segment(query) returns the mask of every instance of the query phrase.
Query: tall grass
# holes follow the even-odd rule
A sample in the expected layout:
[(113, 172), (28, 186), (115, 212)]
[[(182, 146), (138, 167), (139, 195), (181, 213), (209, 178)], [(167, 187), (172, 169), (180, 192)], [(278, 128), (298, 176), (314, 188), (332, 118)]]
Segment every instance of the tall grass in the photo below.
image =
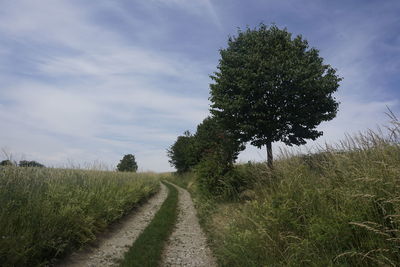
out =
[(275, 162), (275, 169), (271, 172), (265, 164), (250, 164), (239, 167), (247, 168), (248, 190), (254, 193), (240, 202), (227, 202), (215, 201), (212, 206), (207, 200), (198, 202), (200, 206), (199, 212), (205, 227), (211, 239), (214, 252), (222, 266), (385, 266), (400, 266), (400, 133), (398, 120), (394, 120), (389, 135), (385, 136), (380, 132), (369, 132), (353, 137), (349, 137), (335, 147), (329, 146), (312, 155), (304, 156), (288, 155)]
[(121, 173), (105, 171), (92, 171), (57, 169), (9, 167), (1, 167), (0, 172), (0, 258), (1, 266), (40, 266), (49, 264), (53, 258), (58, 257), (95, 239), (95, 234), (103, 229), (109, 224), (122, 216), (140, 201), (156, 191), (158, 187), (158, 177), (154, 175), (142, 174)]

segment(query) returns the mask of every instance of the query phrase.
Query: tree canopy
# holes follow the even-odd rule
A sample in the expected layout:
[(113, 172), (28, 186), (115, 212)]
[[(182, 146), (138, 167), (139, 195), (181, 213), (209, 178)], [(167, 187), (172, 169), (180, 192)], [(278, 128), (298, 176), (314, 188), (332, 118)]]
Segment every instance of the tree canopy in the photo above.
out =
[(15, 164), (10, 160), (4, 160), (0, 162), (0, 166), (12, 166)]
[(231, 132), (242, 142), (249, 142), (258, 147), (267, 146), (268, 162), (272, 168), (272, 155), (271, 142), (281, 141), (288, 145), (298, 145), (305, 144), (307, 139), (314, 140), (323, 134), (315, 128), (323, 121), (331, 120), (336, 116), (338, 105), (333, 95), (339, 86), (341, 78), (336, 75), (336, 71), (331, 66), (324, 63), (317, 49), (309, 47), (308, 42), (300, 36), (293, 38), (286, 29), (279, 29), (276, 25), (268, 26), (262, 24), (257, 28), (253, 29), (239, 30), (238, 35), (228, 39), (228, 48), (219, 50), (221, 57), (219, 61), (218, 70), (210, 77), (215, 81), (210, 86), (211, 113)]
[(212, 117), (207, 117), (197, 126), (196, 133), (192, 135), (189, 131), (185, 131), (183, 136), (179, 136), (173, 145), (167, 150), (167, 154), (170, 159), (170, 164), (176, 168), (178, 173), (187, 172), (200, 163), (203, 159), (211, 156), (223, 165), (232, 165), (237, 158), (240, 151), (244, 149), (243, 144), (233, 136), (230, 132), (226, 131), (216, 119)]
[(230, 165), (234, 163), (238, 156), (240, 152), (245, 148), (243, 144), (233, 136), (230, 132), (223, 128), (221, 124), (213, 117), (207, 117), (197, 126), (197, 130), (195, 136), (196, 145), (198, 153), (202, 158), (207, 156), (211, 154), (215, 154), (220, 160), (220, 161)]
[(117, 166), (117, 170), (120, 171), (132, 172), (136, 172), (138, 168), (137, 161), (136, 163), (135, 156), (132, 154), (127, 154), (122, 158)]
[(196, 146), (195, 142), (195, 138), (189, 131), (185, 131), (183, 136), (179, 136), (173, 145), (167, 150), (167, 154), (170, 159), (169, 163), (176, 168), (177, 172), (180, 173), (186, 172), (188, 171), (199, 162), (199, 157)]
[(19, 162), (19, 166), (22, 167), (38, 167), (42, 168), (45, 167), (44, 165), (35, 161), (31, 161), (23, 160)]

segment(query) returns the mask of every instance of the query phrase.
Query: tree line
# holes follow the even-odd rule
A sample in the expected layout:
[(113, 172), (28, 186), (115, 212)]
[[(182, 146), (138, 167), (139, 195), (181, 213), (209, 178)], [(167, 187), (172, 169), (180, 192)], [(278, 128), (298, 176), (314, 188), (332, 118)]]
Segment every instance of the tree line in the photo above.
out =
[[(119, 171), (128, 172), (136, 172), (138, 168), (138, 166), (134, 155), (132, 154), (127, 154), (121, 159), (117, 166), (117, 170)], [(16, 161), (10, 160), (3, 160), (1, 161), (0, 162), (0, 166), (9, 166), (30, 167), (38, 167), (42, 168), (46, 166), (36, 161), (32, 161), (22, 160), (17, 163)]]
[(46, 166), (36, 161), (32, 161), (22, 160), (17, 163), (16, 161), (8, 160), (4, 160), (0, 162), (0, 166), (11, 166), (28, 167), (38, 167), (42, 168)]
[(171, 165), (175, 167), (178, 173), (194, 170), (198, 171), (198, 179), (208, 191), (214, 191), (232, 169), (233, 164), (247, 142), (259, 148), (265, 146), (267, 150), (267, 160), (269, 167), (273, 168), (272, 142), (280, 141), (290, 146), (305, 144), (307, 139), (315, 140), (324, 133), (315, 128), (322, 122), (331, 120), (336, 116), (339, 104), (333, 95), (338, 89), (341, 78), (336, 74), (336, 70), (324, 62), (317, 49), (309, 46), (307, 41), (300, 35), (293, 38), (286, 28), (281, 29), (274, 25), (261, 24), (253, 29), (239, 30), (236, 36), (229, 37), (227, 48), (220, 50), (220, 58), (216, 73), (210, 76), (213, 82), (210, 86), (211, 115), (198, 125), (196, 133), (184, 132), (167, 151)]

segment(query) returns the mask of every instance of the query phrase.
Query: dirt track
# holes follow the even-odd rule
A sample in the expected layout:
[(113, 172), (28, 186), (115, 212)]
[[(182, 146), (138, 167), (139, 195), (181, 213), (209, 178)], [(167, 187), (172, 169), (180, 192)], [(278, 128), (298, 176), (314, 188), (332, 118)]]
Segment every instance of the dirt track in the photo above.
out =
[(190, 195), (187, 190), (177, 187), (179, 191), (179, 204), (178, 202), (179, 210), (178, 221), (174, 231), (169, 239), (162, 258), (162, 262), (161, 266), (205, 266), (210, 267), (217, 266), (214, 258), (206, 242), (206, 238), (204, 233), (200, 227), (194, 206)]
[[(118, 266), (120, 261), (125, 253), (151, 221), (168, 195), (168, 190), (165, 185), (161, 184), (161, 190), (146, 203), (118, 223), (114, 224), (108, 232), (99, 237), (95, 244), (81, 251), (74, 253), (55, 266), (68, 266), (79, 267), (88, 266), (92, 267), (107, 266)], [(177, 187), (179, 194), (179, 199), (178, 206), (179, 210), (178, 221), (173, 232), (168, 241), (163, 253), (161, 266), (203, 266), (212, 267), (217, 266), (216, 262), (206, 242), (206, 238), (199, 224), (195, 209), (190, 195), (187, 190)]]
[(168, 190), (165, 185), (161, 184), (161, 188), (159, 192), (151, 198), (145, 203), (125, 218), (120, 222), (113, 225), (109, 232), (102, 235), (94, 245), (82, 251), (74, 253), (62, 262), (56, 266), (72, 266), (77, 267), (90, 266), (94, 267), (107, 266), (118, 266), (119, 259), (122, 259), (124, 254), (150, 222), (168, 195)]

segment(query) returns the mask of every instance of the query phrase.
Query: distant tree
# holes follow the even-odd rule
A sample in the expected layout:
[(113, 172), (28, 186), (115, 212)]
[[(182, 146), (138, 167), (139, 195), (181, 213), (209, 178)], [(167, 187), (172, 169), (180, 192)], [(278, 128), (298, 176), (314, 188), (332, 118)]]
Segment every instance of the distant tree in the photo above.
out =
[(268, 164), (272, 168), (272, 142), (281, 141), (288, 145), (298, 145), (305, 144), (307, 139), (315, 140), (324, 133), (315, 129), (323, 121), (331, 120), (336, 116), (338, 105), (333, 95), (339, 86), (340, 78), (336, 75), (336, 71), (330, 65), (324, 64), (318, 50), (314, 48), (309, 48), (307, 41), (298, 36), (293, 39), (286, 29), (281, 30), (275, 25), (268, 27), (262, 23), (258, 29), (239, 31), (237, 37), (230, 37), (228, 41), (228, 48), (220, 50), (221, 59), (219, 60), (218, 71), (211, 76), (215, 83), (210, 85), (211, 113), (231, 132), (242, 142), (249, 142), (259, 148), (266, 145), (267, 149)]
[(135, 157), (133, 154), (127, 154), (122, 158), (120, 162), (117, 166), (117, 170), (119, 171), (136, 172), (138, 168), (138, 166), (136, 162)]
[(0, 162), (0, 166), (13, 166), (14, 165), (12, 161), (10, 160), (4, 160)]
[(189, 131), (185, 131), (183, 136), (179, 136), (173, 145), (167, 150), (167, 154), (170, 159), (169, 162), (171, 166), (175, 167), (178, 173), (182, 173), (188, 171), (198, 163), (200, 159), (200, 155), (197, 152), (196, 142), (195, 138)]
[(46, 167), (44, 165), (39, 163), (35, 161), (29, 161), (23, 160), (19, 162), (19, 166), (22, 167), (39, 167), (41, 168)]
[(237, 158), (239, 154), (245, 147), (242, 142), (238, 140), (228, 131), (219, 123), (215, 117), (208, 117), (201, 123), (197, 126), (197, 130), (195, 135), (196, 149), (198, 154), (203, 158), (208, 156), (211, 154), (218, 158), (221, 163), (228, 165), (232, 165)]

